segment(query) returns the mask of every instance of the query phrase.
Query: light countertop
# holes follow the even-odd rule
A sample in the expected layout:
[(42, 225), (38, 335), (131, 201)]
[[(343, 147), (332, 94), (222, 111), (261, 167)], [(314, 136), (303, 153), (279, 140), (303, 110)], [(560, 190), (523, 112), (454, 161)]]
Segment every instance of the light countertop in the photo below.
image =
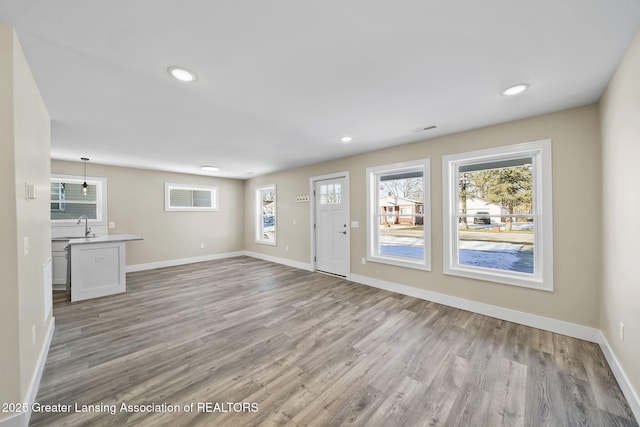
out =
[(68, 245), (87, 244), (98, 243), (117, 242), (128, 241), (143, 240), (143, 238), (139, 236), (131, 234), (108, 234), (110, 235), (96, 236), (96, 237), (60, 239), (52, 239), (55, 240), (68, 240)]

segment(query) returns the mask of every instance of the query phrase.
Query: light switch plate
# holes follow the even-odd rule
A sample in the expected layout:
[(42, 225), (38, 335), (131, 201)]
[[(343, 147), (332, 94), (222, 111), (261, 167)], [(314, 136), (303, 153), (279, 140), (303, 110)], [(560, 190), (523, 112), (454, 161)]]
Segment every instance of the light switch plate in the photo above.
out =
[(36, 199), (37, 195), (37, 189), (35, 185), (31, 184), (25, 183), (25, 197), (27, 200), (31, 200)]

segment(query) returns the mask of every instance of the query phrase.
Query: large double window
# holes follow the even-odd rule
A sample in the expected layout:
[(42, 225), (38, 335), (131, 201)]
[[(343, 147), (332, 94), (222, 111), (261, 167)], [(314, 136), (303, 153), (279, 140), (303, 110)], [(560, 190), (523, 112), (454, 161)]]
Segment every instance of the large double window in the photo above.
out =
[(368, 249), (367, 260), (426, 270), (430, 270), (430, 228), (429, 159), (367, 168), (367, 187), (368, 191), (367, 210), (369, 217), (367, 221), (367, 243)]
[(443, 157), (443, 182), (445, 231), (444, 240), (444, 273), (522, 286), (553, 290), (553, 278), (551, 182), (551, 143), (547, 140)]

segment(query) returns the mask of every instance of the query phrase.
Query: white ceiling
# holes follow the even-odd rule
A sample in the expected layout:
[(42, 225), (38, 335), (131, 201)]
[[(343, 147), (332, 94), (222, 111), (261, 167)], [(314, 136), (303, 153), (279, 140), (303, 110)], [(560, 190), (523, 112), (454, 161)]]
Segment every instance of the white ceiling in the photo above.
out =
[[(78, 161), (83, 155), (98, 163), (238, 178), (243, 178), (596, 102), (640, 25), (640, 0), (457, 0), (193, 0), (179, 1), (157, 0), (0, 0), (0, 20), (15, 27), (52, 119), (52, 158)], [(182, 65), (197, 73), (198, 81), (186, 84), (172, 79), (165, 69), (172, 65)], [(520, 81), (530, 84), (530, 90), (516, 97), (503, 97), (500, 90)], [(408, 130), (434, 123), (438, 129), (416, 134)], [(219, 166), (220, 172), (206, 173), (198, 168), (203, 164)], [(351, 145), (338, 142), (343, 134), (354, 137)]]

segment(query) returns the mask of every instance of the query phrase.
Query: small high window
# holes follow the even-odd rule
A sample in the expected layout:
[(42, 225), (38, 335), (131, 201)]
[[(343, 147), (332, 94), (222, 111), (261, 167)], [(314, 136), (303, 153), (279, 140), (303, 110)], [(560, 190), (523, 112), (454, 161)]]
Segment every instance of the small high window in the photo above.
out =
[(206, 186), (186, 185), (178, 184), (165, 183), (165, 211), (214, 211), (218, 210), (218, 187)]

